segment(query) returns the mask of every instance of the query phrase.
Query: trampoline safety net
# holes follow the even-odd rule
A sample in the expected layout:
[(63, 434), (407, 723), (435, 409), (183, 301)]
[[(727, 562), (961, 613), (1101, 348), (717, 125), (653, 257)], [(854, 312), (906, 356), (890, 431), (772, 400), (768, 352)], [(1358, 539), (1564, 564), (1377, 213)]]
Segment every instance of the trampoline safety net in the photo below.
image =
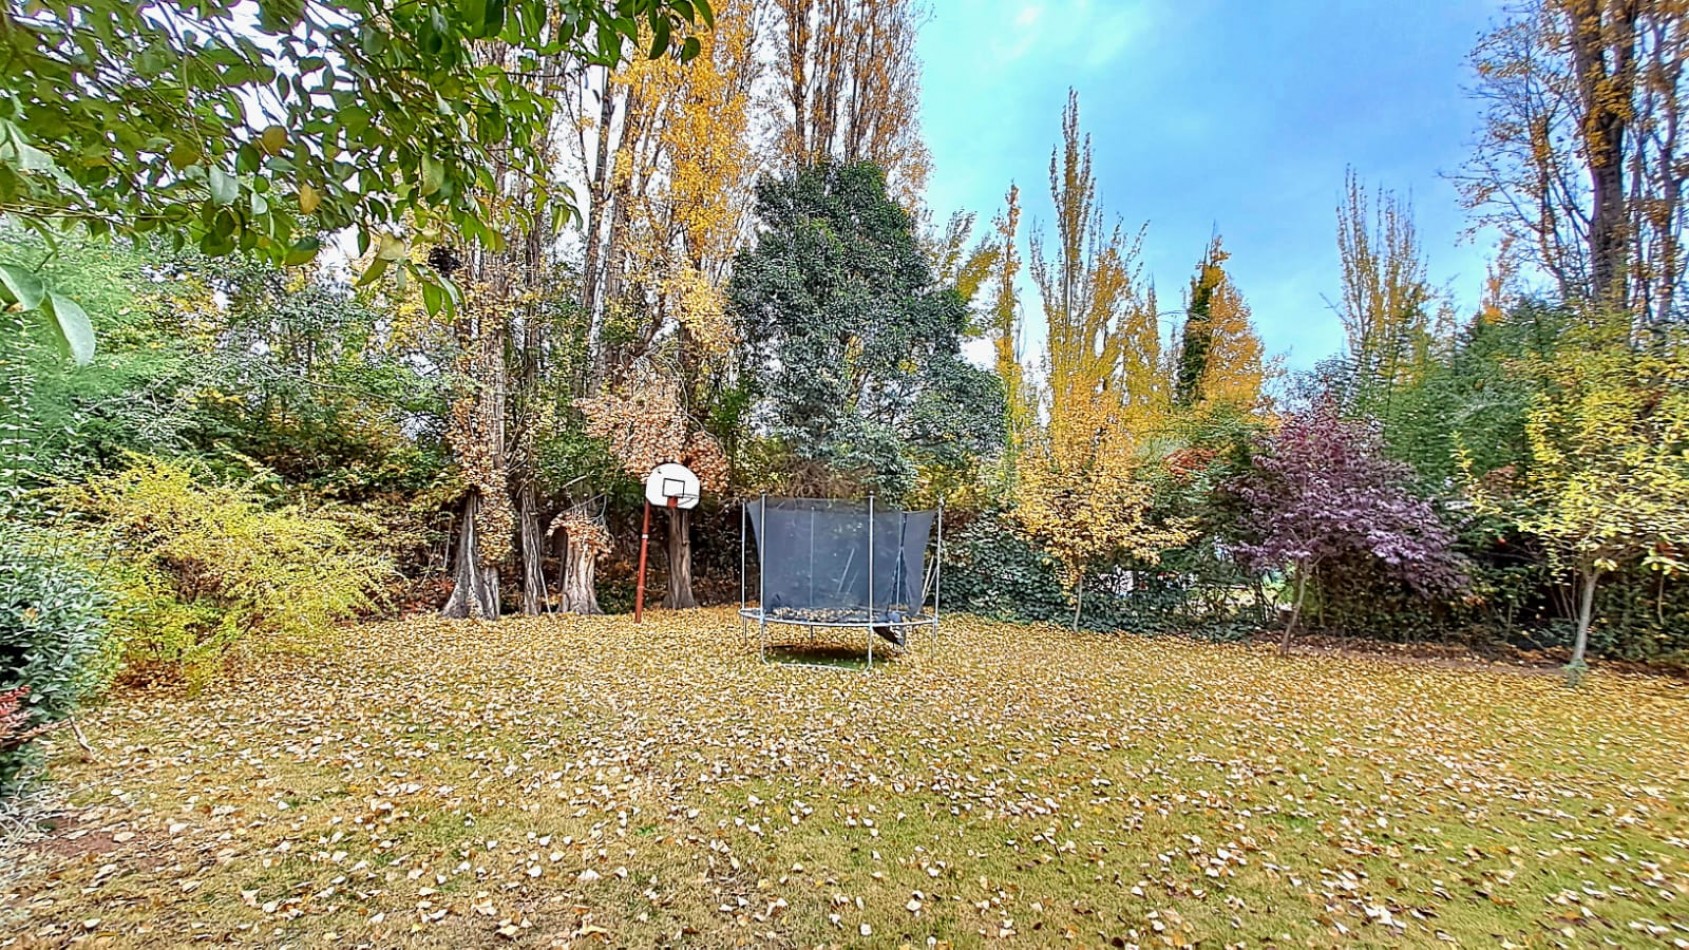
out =
[(866, 504), (841, 501), (771, 498), (750, 503), (748, 511), (762, 572), (763, 609), (770, 618), (829, 623), (898, 623), (919, 616), (924, 600), (925, 561), (935, 513), (878, 509), (873, 515), (871, 560), (869, 556), (869, 516)]

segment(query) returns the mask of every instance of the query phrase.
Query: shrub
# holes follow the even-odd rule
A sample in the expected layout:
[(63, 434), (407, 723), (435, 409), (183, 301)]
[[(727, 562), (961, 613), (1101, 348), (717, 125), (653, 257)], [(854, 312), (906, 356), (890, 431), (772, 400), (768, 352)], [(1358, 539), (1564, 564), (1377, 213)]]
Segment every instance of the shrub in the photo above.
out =
[(372, 607), (372, 597), (393, 570), (387, 558), (361, 550), (343, 522), (299, 506), (270, 506), (247, 485), (213, 483), (182, 463), (140, 458), (128, 470), (60, 489), (55, 496), (67, 515), (81, 526), (91, 554), (105, 563), (117, 601), (111, 616), (129, 676), (183, 678), (197, 686), (215, 674), (234, 645), (257, 637), (271, 644), (308, 644), (333, 624)]
[(1454, 550), (1455, 535), (1432, 503), (1410, 492), (1411, 469), (1385, 456), (1383, 439), (1374, 423), (1342, 418), (1336, 400), (1327, 396), (1306, 411), (1288, 415), (1251, 462), (1251, 468), (1231, 483), (1230, 491), (1246, 505), (1238, 528), (1243, 540), (1235, 548), (1244, 565), (1260, 574), (1288, 568), (1295, 573), (1292, 607), (1280, 648), (1286, 654), (1301, 615), (1310, 579), (1329, 577), (1334, 570), (1364, 565), (1370, 576), (1401, 583), (1427, 599), (1466, 588), (1468, 581), (1464, 566)]
[[(1064, 565), (1004, 514), (984, 514), (946, 538), (942, 606), (1011, 622), (1072, 624), (1075, 611), (1074, 592), (1064, 580)], [(1188, 592), (1164, 577), (1165, 570), (1139, 565), (1129, 573), (1106, 561), (1084, 577), (1084, 608), (1079, 628), (1101, 632), (1163, 633), (1183, 629), (1195, 632), (1193, 625), (1181, 623)]]
[(946, 539), (941, 606), (1002, 620), (1024, 622), (1055, 622), (1071, 620), (1073, 603), (1063, 583), (1062, 565), (1001, 515), (983, 515)]
[(106, 626), (101, 611), (108, 603), (90, 570), (60, 551), (51, 536), (0, 525), (0, 695), (17, 704), (0, 733), (0, 794), (13, 789), (37, 758), (29, 740), (72, 714), (79, 702), (104, 684), (111, 667), (106, 650)]

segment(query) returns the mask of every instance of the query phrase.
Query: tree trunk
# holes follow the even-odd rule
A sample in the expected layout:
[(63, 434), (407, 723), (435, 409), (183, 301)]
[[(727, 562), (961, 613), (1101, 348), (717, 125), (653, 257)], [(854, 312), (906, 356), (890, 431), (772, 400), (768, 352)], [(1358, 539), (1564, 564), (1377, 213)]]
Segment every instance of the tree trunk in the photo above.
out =
[(465, 499), (460, 525), (455, 567), (453, 573), (454, 587), (447, 603), (442, 610), (442, 615), (451, 618), (495, 619), (499, 616), (499, 573), (497, 568), (483, 565), (477, 519), (480, 501), (478, 493), (472, 492)]
[(543, 530), (540, 523), (534, 489), (530, 486), (523, 489), (519, 497), (518, 524), (521, 555), (522, 587), (522, 614), (533, 616), (543, 612), (547, 598), (547, 593), (543, 570)]
[(1078, 582), (1075, 587), (1076, 605), (1073, 623), (1073, 630), (1078, 632), (1080, 624), (1082, 612), (1084, 575), (1081, 574)]
[(690, 534), (691, 510), (676, 507), (668, 509), (668, 529), (667, 546), (668, 580), (663, 606), (670, 609), (689, 609), (697, 606), (692, 589)]
[(1296, 594), (1291, 615), (1286, 626), (1280, 649), (1281, 656), (1289, 656), (1292, 640), (1303, 605), (1305, 595), (1308, 570), (1302, 567), (1297, 568), (1297, 579)]
[(590, 197), (584, 231), (584, 259), (581, 284), (581, 303), (589, 321), (595, 321), (600, 301), (605, 262), (602, 247), (605, 212), (609, 199), (611, 175), (611, 136), (615, 118), (617, 95), (606, 71), (605, 87), (600, 91), (600, 114), (595, 129), (595, 160), (589, 186)]
[(1573, 668), (1580, 668), (1584, 666), (1589, 632), (1592, 622), (1594, 597), (1600, 570), (1593, 567), (1580, 570), (1580, 585), (1577, 630), (1573, 651), (1569, 666)]
[(563, 584), (561, 593), (564, 612), (585, 615), (597, 615), (603, 613), (596, 599), (595, 584), (596, 559), (592, 551), (581, 545), (572, 533), (566, 539), (566, 547)]
[(1572, 19), (1571, 46), (1584, 113), (1581, 121), (1583, 145), (1590, 174), (1590, 218), (1588, 228), (1590, 260), (1591, 299), (1600, 304), (1621, 308), (1628, 305), (1626, 254), (1627, 204), (1624, 185), (1627, 128), (1634, 109), (1635, 66), (1638, 8), (1630, 2), (1609, 5), (1598, 0), (1576, 0), (1567, 9)]

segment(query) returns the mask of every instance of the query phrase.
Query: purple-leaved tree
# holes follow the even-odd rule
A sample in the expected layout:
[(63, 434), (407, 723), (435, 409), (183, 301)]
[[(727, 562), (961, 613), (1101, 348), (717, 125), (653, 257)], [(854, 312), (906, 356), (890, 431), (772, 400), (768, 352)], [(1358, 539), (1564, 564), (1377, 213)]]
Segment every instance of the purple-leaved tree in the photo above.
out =
[(1410, 468), (1385, 456), (1382, 438), (1374, 425), (1342, 418), (1332, 400), (1323, 400), (1312, 409), (1289, 415), (1231, 489), (1245, 507), (1239, 523), (1244, 541), (1235, 548), (1240, 559), (1254, 571), (1289, 570), (1294, 574), (1294, 602), (1280, 649), (1287, 655), (1302, 609), (1309, 579), (1325, 564), (1343, 560), (1365, 560), (1424, 595), (1460, 589), (1467, 577), (1452, 547), (1454, 536), (1430, 503), (1409, 491)]

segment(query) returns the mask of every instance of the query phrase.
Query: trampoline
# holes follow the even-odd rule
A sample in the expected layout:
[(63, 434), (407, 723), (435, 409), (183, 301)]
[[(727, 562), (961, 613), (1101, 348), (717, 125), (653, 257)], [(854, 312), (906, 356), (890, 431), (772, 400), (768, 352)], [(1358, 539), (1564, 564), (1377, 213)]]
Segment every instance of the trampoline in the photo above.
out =
[[(936, 639), (939, 616), (943, 515), (942, 505), (932, 511), (877, 509), (872, 495), (866, 502), (762, 497), (742, 507), (741, 536), (741, 628), (756, 624), (760, 658), (767, 660), (771, 626), (816, 629), (851, 629), (864, 631), (867, 665), (871, 670), (876, 638), (899, 650), (909, 650), (914, 632), (923, 630)], [(748, 583), (749, 548), (754, 538), (759, 569), (755, 603), (751, 604)], [(936, 550), (929, 563), (928, 548), (936, 533)]]

